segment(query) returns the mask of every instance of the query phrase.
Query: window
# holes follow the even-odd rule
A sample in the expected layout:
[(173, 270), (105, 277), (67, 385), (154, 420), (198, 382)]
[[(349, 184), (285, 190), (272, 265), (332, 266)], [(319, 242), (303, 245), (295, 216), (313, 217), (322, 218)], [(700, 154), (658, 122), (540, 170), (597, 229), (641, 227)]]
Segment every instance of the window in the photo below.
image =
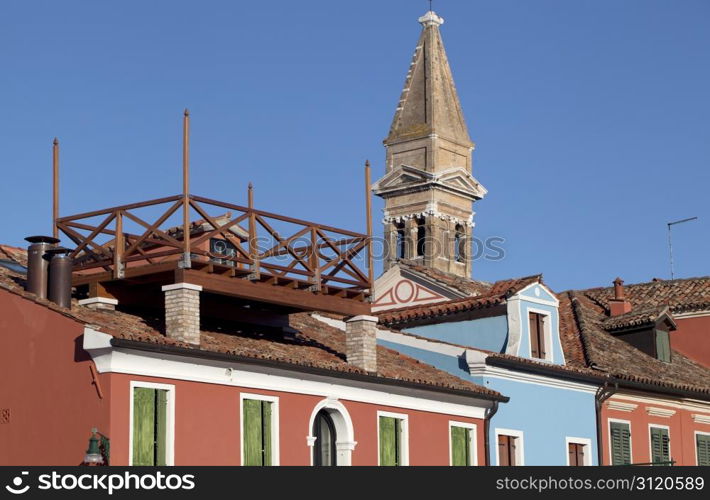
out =
[(396, 231), (396, 256), (398, 259), (402, 259), (406, 258), (406, 246), (405, 230), (404, 223), (399, 223), (395, 225)]
[(402, 415), (391, 414), (383, 412), (378, 412), (378, 417), (379, 433), (378, 437), (379, 443), (379, 465), (384, 466), (395, 466), (408, 465), (407, 423), (406, 416)]
[(696, 433), (696, 447), (697, 465), (702, 466), (710, 466), (710, 434), (700, 433)]
[(650, 426), (651, 461), (653, 464), (666, 465), (670, 465), (670, 450), (669, 429), (664, 427)]
[(328, 412), (320, 409), (314, 421), (312, 434), (315, 438), (313, 450), (313, 464), (317, 466), (333, 466), (337, 465), (336, 445), (336, 430), (333, 421)]
[(610, 437), (611, 459), (612, 465), (623, 465), (631, 463), (631, 439), (630, 426), (629, 422), (610, 421)]
[(530, 338), (531, 357), (541, 359), (545, 359), (547, 354), (546, 352), (545, 331), (545, 322), (546, 316), (542, 314), (534, 312), (529, 312)]
[(505, 429), (496, 429), (497, 453), (497, 464), (501, 466), (509, 466), (524, 465), (523, 440), (523, 433), (520, 431)]
[(671, 358), (669, 332), (661, 329), (655, 329), (655, 335), (656, 357), (660, 360), (666, 362), (670, 362)]
[(242, 464), (248, 466), (263, 466), (278, 465), (277, 426), (278, 399), (262, 396), (242, 395)]
[(465, 251), (464, 247), (465, 235), (464, 230), (462, 226), (457, 224), (455, 227), (454, 252), (456, 262), (465, 262)]
[(450, 430), (450, 442), (451, 466), (469, 466), (477, 464), (475, 440), (476, 436), (476, 426), (472, 424), (454, 422), (450, 422), (449, 426)]
[(172, 402), (171, 393), (174, 386), (135, 382), (131, 382), (132, 393), (131, 408), (131, 455), (130, 464), (134, 466), (157, 466), (172, 465), (172, 443), (173, 437), (172, 424)]
[(425, 219), (422, 217), (416, 219), (417, 229), (416, 256), (421, 257), (425, 255), (426, 234)]
[(568, 445), (568, 466), (585, 466), (585, 445), (580, 443), (569, 442)]

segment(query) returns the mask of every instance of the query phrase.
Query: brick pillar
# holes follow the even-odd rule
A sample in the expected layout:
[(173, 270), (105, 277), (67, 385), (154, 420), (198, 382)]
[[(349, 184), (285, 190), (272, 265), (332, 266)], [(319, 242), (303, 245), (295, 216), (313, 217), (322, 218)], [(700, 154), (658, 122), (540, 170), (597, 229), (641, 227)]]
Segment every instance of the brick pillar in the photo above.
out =
[(114, 299), (102, 297), (94, 297), (90, 298), (79, 300), (78, 304), (94, 310), (115, 310), (118, 301)]
[(360, 315), (351, 318), (346, 321), (346, 358), (348, 363), (370, 372), (377, 372), (376, 326), (378, 319), (377, 317), (365, 315)]
[(200, 296), (201, 286), (185, 283), (178, 283), (170, 285), (163, 286), (162, 290), (165, 294), (165, 332), (168, 337), (187, 343), (200, 345)]

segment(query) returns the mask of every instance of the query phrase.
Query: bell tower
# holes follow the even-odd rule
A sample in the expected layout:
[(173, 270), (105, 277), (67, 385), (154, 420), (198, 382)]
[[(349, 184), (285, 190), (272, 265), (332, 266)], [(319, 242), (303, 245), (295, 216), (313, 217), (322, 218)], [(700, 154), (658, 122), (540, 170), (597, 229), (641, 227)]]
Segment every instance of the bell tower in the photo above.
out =
[(387, 252), (384, 265), (385, 272), (401, 259), (417, 261), (426, 266), (464, 277), (470, 277), (472, 268), (472, 239), (473, 217), (472, 203), (485, 195), (486, 191), (472, 175), (472, 153), (474, 145), (469, 136), (439, 30), (444, 20), (431, 10), (418, 19), (422, 29), (388, 135), (384, 142), (386, 150), (386, 173), (373, 187), (374, 193), (385, 200), (384, 231)]

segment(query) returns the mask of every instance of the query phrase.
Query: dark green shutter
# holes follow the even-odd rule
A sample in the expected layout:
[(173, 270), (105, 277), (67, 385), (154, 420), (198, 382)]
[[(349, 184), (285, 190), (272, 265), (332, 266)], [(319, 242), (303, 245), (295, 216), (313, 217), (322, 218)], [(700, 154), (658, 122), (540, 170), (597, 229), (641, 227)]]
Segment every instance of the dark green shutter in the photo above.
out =
[(697, 465), (702, 466), (710, 466), (710, 435), (700, 434), (696, 434), (697, 460)]
[(656, 330), (656, 351), (657, 359), (666, 362), (670, 362), (671, 353), (670, 352), (670, 345), (669, 332), (662, 330)]
[(663, 428), (651, 427), (650, 431), (651, 439), (651, 448), (652, 454), (651, 461), (654, 463), (663, 462), (667, 462), (670, 460), (669, 451), (669, 439), (668, 430)]
[(471, 438), (470, 433), (470, 429), (462, 427), (452, 426), (451, 429), (451, 463), (455, 466), (466, 466), (471, 465), (470, 448)]
[(244, 465), (253, 466), (272, 465), (272, 407), (270, 402), (266, 401), (243, 399), (243, 443)]
[(167, 390), (156, 390), (156, 410), (155, 415), (156, 419), (155, 424), (155, 465), (160, 466), (167, 465), (166, 455), (167, 423)]
[(398, 433), (401, 429), (397, 418), (379, 416), (379, 439), (380, 465), (385, 466), (395, 466), (400, 465), (399, 460), (399, 438)]
[(631, 461), (630, 434), (629, 425), (625, 423), (615, 422), (610, 422), (612, 456), (612, 465), (620, 465), (629, 464)]

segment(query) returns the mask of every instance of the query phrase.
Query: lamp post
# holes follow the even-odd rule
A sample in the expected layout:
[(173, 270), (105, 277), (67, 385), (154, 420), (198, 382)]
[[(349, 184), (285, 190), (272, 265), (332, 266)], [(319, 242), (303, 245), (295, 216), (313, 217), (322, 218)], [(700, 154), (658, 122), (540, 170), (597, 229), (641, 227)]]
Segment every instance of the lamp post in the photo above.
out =
[(671, 280), (675, 279), (674, 278), (673, 252), (672, 249), (672, 226), (683, 223), (693, 221), (698, 219), (698, 217), (691, 217), (667, 223), (668, 231), (668, 240), (669, 248), (670, 266)]

